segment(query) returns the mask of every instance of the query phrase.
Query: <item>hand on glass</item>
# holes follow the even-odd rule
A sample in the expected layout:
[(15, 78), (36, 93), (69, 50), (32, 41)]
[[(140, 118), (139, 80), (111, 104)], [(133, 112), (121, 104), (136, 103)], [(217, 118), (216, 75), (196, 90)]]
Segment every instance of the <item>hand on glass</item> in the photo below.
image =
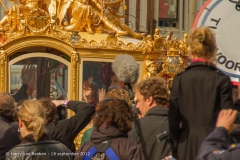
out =
[(37, 72), (36, 68), (37, 69), (35, 66), (31, 65), (27, 65), (27, 66), (25, 65), (21, 71), (22, 84), (28, 84), (35, 81), (36, 77), (36, 70)]

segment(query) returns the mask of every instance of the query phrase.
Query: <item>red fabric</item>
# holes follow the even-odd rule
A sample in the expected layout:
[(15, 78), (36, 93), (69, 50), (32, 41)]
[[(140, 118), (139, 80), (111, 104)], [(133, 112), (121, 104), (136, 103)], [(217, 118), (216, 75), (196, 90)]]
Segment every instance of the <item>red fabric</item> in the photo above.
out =
[(112, 70), (112, 63), (110, 62), (108, 62), (102, 66), (100, 70), (100, 79), (107, 87), (110, 86), (111, 80), (111, 76), (115, 75), (114, 74)]
[(159, 0), (159, 18), (167, 18), (167, 15), (169, 7), (169, 2), (166, 2), (166, 0)]
[(214, 66), (216, 66), (216, 65), (212, 63), (212, 62), (207, 59), (203, 58), (196, 58), (191, 60), (193, 61), (191, 62), (204, 62), (209, 63)]

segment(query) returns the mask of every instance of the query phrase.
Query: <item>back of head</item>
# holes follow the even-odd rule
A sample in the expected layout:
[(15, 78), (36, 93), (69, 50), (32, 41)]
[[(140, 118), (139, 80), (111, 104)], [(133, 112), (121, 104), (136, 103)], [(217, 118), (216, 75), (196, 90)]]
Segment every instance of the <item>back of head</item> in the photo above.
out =
[(19, 108), (18, 114), (18, 118), (22, 120), (26, 127), (28, 131), (32, 131), (33, 133), (34, 140), (37, 141), (42, 136), (45, 123), (45, 111), (40, 102), (39, 101), (31, 100), (25, 100)]
[(126, 132), (130, 131), (131, 127), (131, 123), (133, 122), (133, 111), (125, 100), (116, 98), (107, 98), (105, 99), (97, 105), (96, 110), (96, 112), (93, 118), (93, 125), (97, 128), (98, 128), (103, 124), (112, 125), (116, 126), (119, 130), (126, 133)]
[(187, 41), (188, 47), (188, 48), (192, 54), (193, 54), (200, 58), (204, 58), (211, 61), (215, 60), (215, 59), (217, 48), (215, 34), (210, 28), (206, 27), (201, 27), (193, 30), (189, 33)]
[(15, 100), (14, 99), (9, 93), (5, 92), (0, 92), (0, 115), (11, 121), (17, 121), (17, 116), (14, 103), (15, 103)]
[(47, 98), (40, 98), (38, 101), (41, 103), (45, 111), (46, 117), (46, 122), (47, 124), (51, 123), (54, 119), (56, 112), (57, 111), (56, 108), (55, 104), (53, 103), (51, 99)]
[(14, 99), (9, 93), (5, 92), (0, 92), (0, 104), (4, 103), (10, 105), (10, 106), (14, 106), (15, 100)]
[(153, 98), (153, 99), (157, 105), (168, 105), (169, 98), (169, 94), (167, 89), (166, 87), (166, 83), (165, 79), (164, 79), (160, 77), (150, 77), (145, 80), (140, 82), (136, 87), (136, 89), (144, 98), (145, 99), (149, 98), (151, 95)]
[(110, 92), (109, 90), (105, 96), (105, 98), (115, 98), (122, 99), (126, 101), (131, 108), (132, 104), (132, 103), (130, 99), (128, 91), (124, 90), (126, 89), (118, 88), (113, 88), (115, 89), (111, 89)]

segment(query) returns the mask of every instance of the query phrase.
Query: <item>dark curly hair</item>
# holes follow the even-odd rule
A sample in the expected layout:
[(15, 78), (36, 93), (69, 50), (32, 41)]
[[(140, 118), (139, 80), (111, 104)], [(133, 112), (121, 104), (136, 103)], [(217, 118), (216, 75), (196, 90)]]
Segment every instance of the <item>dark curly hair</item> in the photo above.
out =
[(134, 119), (133, 120), (134, 115), (132, 109), (131, 109), (126, 101), (122, 99), (112, 98), (107, 98), (105, 99), (97, 105), (95, 114), (93, 117), (93, 124), (95, 128), (98, 128), (104, 123), (108, 125), (112, 125), (117, 126), (119, 130), (123, 132), (127, 132), (131, 130), (131, 123), (132, 123)]
[(140, 92), (141, 96), (142, 94), (145, 100), (151, 96), (153, 97), (153, 99), (157, 105), (168, 105), (169, 98), (169, 94), (167, 89), (166, 87), (166, 83), (165, 79), (164, 79), (160, 77), (151, 77), (141, 82), (136, 86), (136, 90)]

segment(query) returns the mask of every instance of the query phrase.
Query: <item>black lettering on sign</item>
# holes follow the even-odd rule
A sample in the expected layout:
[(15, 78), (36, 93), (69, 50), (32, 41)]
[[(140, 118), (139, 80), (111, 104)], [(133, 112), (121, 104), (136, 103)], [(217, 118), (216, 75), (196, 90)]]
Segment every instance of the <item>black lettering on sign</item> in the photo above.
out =
[(208, 27), (213, 29), (217, 29), (217, 27), (221, 19), (222, 18), (217, 19), (211, 18), (211, 21), (215, 22), (215, 26), (208, 26)]
[(208, 26), (208, 27), (213, 29), (217, 29), (217, 27), (213, 26)]
[(218, 63), (223, 64), (227, 61), (227, 58), (223, 55), (222, 55), (218, 57)]
[(236, 63), (231, 60), (228, 60), (225, 65), (226, 68), (228, 69), (232, 69), (234, 66), (235, 64)]
[(221, 18), (217, 19), (219, 20), (212, 18), (211, 17), (211, 21), (216, 22), (216, 26), (218, 26), (219, 21), (220, 23)]
[(237, 61), (234, 69), (236, 72), (237, 68), (239, 72), (240, 70), (240, 63), (238, 62)]

